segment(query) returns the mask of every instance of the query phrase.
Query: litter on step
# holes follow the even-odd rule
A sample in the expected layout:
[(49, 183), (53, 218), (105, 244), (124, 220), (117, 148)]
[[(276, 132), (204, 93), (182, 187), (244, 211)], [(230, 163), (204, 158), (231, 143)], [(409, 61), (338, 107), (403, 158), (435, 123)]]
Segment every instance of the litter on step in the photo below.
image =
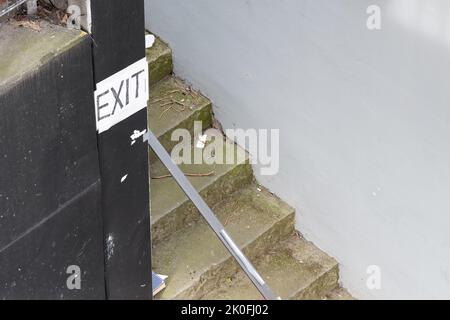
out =
[(152, 286), (153, 296), (155, 296), (160, 292), (166, 287), (165, 280), (169, 277), (167, 276), (158, 274), (152, 271)]

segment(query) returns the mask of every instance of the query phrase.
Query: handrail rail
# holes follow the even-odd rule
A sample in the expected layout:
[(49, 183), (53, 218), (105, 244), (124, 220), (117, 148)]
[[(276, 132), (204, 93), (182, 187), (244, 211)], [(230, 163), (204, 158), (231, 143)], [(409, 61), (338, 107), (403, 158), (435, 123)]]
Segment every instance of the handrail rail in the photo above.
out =
[(228, 234), (222, 224), (217, 218), (213, 212), (199, 194), (179, 168), (172, 160), (170, 156), (152, 132), (149, 129), (143, 138), (146, 141), (169, 171), (177, 183), (196, 207), (221, 241), (235, 259), (251, 281), (266, 300), (275, 300), (279, 299), (273, 292), (254, 267)]
[(7, 0), (6, 3), (6, 7), (0, 10), (0, 17), (1, 17), (7, 14), (17, 8), (29, 0), (16, 0), (13, 4), (9, 5), (9, 0)]

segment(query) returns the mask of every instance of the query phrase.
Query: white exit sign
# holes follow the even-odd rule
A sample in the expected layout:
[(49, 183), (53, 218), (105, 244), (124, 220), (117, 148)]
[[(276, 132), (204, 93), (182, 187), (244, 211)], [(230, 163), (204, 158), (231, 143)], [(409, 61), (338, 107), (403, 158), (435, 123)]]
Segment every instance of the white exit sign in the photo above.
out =
[(146, 108), (149, 94), (148, 64), (145, 57), (108, 78), (100, 82), (96, 86), (96, 90), (94, 94), (95, 102), (95, 111), (97, 131), (101, 133), (105, 131), (139, 111)]

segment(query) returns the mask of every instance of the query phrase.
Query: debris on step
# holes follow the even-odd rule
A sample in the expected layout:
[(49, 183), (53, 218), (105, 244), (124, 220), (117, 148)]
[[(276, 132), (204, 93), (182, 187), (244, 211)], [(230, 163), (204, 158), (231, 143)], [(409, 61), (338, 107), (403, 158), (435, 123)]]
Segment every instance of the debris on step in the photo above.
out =
[[(151, 179), (152, 233), (153, 242), (154, 244), (165, 238), (174, 232), (183, 228), (190, 223), (196, 221), (201, 218), (198, 211), (182, 190), (173, 179)], [(189, 178), (196, 189), (204, 199), (208, 205), (213, 206), (232, 193), (252, 182), (252, 170), (251, 166), (248, 162), (247, 154), (242, 148), (236, 147), (234, 150), (234, 159), (239, 159), (236, 164), (226, 165), (208, 164), (204, 163), (200, 165), (192, 164), (184, 164), (180, 165), (181, 170), (186, 173), (209, 173), (214, 171), (213, 175), (202, 177), (195, 177)], [(169, 173), (165, 167), (160, 161), (156, 160), (151, 167), (151, 176), (156, 177), (166, 175)], [(195, 148), (191, 145), (191, 151)]]
[[(190, 102), (191, 99), (188, 100), (188, 96), (193, 99), (197, 98), (194, 96), (192, 91), (188, 91), (183, 88), (179, 89), (173, 90), (166, 92), (157, 99), (150, 101), (150, 107), (154, 107), (152, 106), (156, 103), (158, 107), (163, 109), (159, 116), (160, 120), (167, 112), (171, 110), (180, 113), (185, 111), (186, 109), (193, 110), (197, 107), (190, 104), (186, 102)], [(182, 96), (180, 99), (180, 95), (174, 96), (176, 94), (181, 94)]]
[[(210, 171), (212, 172), (202, 173), (183, 173), (188, 177), (206, 177), (213, 176), (215, 173), (215, 171)], [(170, 178), (173, 176), (170, 174), (165, 174), (167, 175), (155, 176), (153, 176), (150, 178), (156, 180), (161, 179)]]
[(322, 299), (325, 300), (355, 300), (355, 298), (345, 289), (341, 287), (338, 287)]
[[(223, 283), (238, 271), (239, 267), (229, 253), (204, 220), (199, 220), (190, 227), (185, 227), (182, 232), (174, 232), (164, 241), (160, 241), (153, 249), (153, 258), (152, 262), (156, 272), (164, 270), (169, 276), (170, 281), (166, 289), (158, 298), (163, 299), (199, 299), (217, 287), (217, 283)], [(288, 238), (294, 231), (294, 209), (263, 190), (260, 197), (256, 197), (256, 185), (251, 184), (237, 191), (211, 208), (222, 223), (229, 219), (226, 227), (227, 231), (252, 262), (263, 256), (267, 249), (279, 242)]]
[[(212, 105), (209, 100), (199, 95), (189, 96), (173, 77), (168, 77), (153, 86), (150, 92), (150, 96), (148, 108), (148, 121), (149, 127), (164, 147), (170, 152), (180, 141), (172, 141), (172, 134), (175, 130), (180, 128), (187, 129), (190, 133), (191, 138), (195, 136), (194, 129), (195, 121), (202, 121), (202, 128), (209, 128), (212, 120)], [(183, 108), (173, 105), (171, 98), (187, 106)], [(152, 151), (150, 154), (150, 160), (154, 162), (158, 160)], [(166, 103), (166, 107), (161, 107)], [(166, 113), (161, 115), (162, 111)], [(166, 101), (162, 102), (163, 98)]]
[[(268, 251), (255, 262), (256, 269), (261, 272), (261, 276), (265, 279), (271, 288), (284, 299), (314, 299), (319, 300), (333, 292), (338, 286), (338, 266), (336, 261), (321, 251), (308, 241), (300, 240), (295, 234), (288, 239), (280, 243), (275, 247)], [(233, 281), (224, 281), (220, 286), (203, 296), (202, 299), (223, 300), (235, 299), (252, 300), (256, 300), (261, 298), (259, 293), (242, 271), (240, 271), (232, 277)]]
[(204, 149), (206, 145), (208, 137), (206, 134), (204, 135), (199, 135), (196, 143), (196, 148), (200, 149)]
[(52, 24), (66, 27), (69, 19), (69, 14), (65, 10), (66, 7), (53, 5), (51, 2), (41, 0), (37, 2), (36, 14), (29, 15), (25, 7), (21, 8), (17, 12), (10, 21), (12, 24), (18, 27), (22, 27), (31, 29), (35, 31), (40, 31), (42, 28), (42, 22), (44, 21), (48, 22)]
[(165, 289), (166, 286), (165, 281), (168, 277), (169, 276), (158, 274), (152, 271), (152, 286), (153, 296), (155, 296), (164, 289)]
[(146, 49), (152, 48), (156, 40), (156, 37), (154, 35), (150, 34), (146, 34), (145, 37), (145, 45)]

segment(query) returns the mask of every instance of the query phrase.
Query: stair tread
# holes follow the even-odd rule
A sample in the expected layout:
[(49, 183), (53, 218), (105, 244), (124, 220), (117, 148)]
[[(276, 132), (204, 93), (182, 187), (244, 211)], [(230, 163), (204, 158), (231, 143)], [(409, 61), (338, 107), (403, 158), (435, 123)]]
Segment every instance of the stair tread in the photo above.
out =
[[(211, 109), (211, 102), (206, 98), (195, 92), (185, 95), (181, 92), (186, 91), (186, 87), (183, 85), (182, 81), (173, 77), (169, 77), (157, 83), (150, 91), (150, 94), (148, 108), (148, 125), (151, 131), (158, 137), (160, 137), (174, 129), (184, 122), (190, 119), (195, 120), (195, 115), (205, 109)], [(181, 106), (175, 105), (167, 111), (166, 111), (169, 106), (164, 107), (160, 106), (166, 103), (156, 101), (164, 97), (169, 97), (178, 102), (186, 105), (186, 109), (180, 110)]]
[[(151, 165), (151, 175), (153, 178), (151, 181), (151, 206), (152, 224), (156, 223), (159, 219), (167, 214), (189, 199), (172, 177), (157, 179), (154, 178), (164, 176), (170, 173), (159, 160)], [(205, 174), (214, 173), (211, 175), (196, 177), (188, 176), (187, 178), (198, 192), (208, 189), (213, 183), (232, 172), (234, 168), (247, 162), (248, 158), (246, 151), (230, 142), (225, 142), (233, 146), (235, 154), (235, 159), (239, 160), (233, 164), (182, 164), (178, 167), (185, 173), (196, 174)], [(190, 146), (190, 150), (194, 150), (194, 146)]]
[[(214, 172), (211, 176), (187, 177), (195, 188), (210, 205), (215, 204), (213, 210), (239, 247), (247, 253), (269, 285), (283, 298), (318, 299), (335, 299), (349, 297), (338, 289), (338, 264), (312, 244), (294, 235), (286, 240), (293, 232), (294, 209), (252, 181), (252, 175), (246, 152), (237, 146), (236, 153), (244, 156), (237, 164), (210, 165), (184, 164), (179, 167), (186, 173), (202, 174)], [(151, 203), (153, 251), (153, 270), (168, 275), (165, 288), (156, 299), (192, 298), (213, 299), (258, 299), (262, 298), (251, 282), (232, 260), (231, 256), (191, 203), (172, 177), (162, 177), (169, 172), (151, 152)], [(169, 152), (178, 143), (170, 138), (171, 132), (179, 128), (186, 128), (192, 136), (195, 121), (202, 121), (202, 129), (210, 128), (212, 121), (212, 102), (197, 92), (191, 91), (182, 81), (173, 76), (172, 49), (157, 37), (154, 46), (146, 51), (149, 64), (151, 88), (148, 109), (148, 126)]]
[[(230, 255), (203, 219), (199, 222), (175, 234), (165, 242), (158, 244), (153, 251), (153, 266), (155, 271), (169, 276), (166, 289), (156, 298), (165, 299), (171, 299), (176, 297), (179, 293), (188, 288), (208, 269), (226, 260)], [(266, 190), (258, 188), (256, 184), (251, 184), (234, 194), (230, 198), (214, 207), (214, 211), (238, 246), (244, 248), (273, 226), (277, 222), (289, 216), (293, 216), (294, 210), (286, 204)]]
[(354, 297), (345, 289), (341, 287), (338, 287), (327, 295), (324, 299), (327, 300), (354, 300)]
[(0, 40), (1, 44), (0, 49), (0, 81), (0, 91), (5, 90), (13, 85), (27, 74), (35, 71), (52, 57), (57, 55), (63, 52), (82, 40), (87, 35), (83, 31), (71, 30), (66, 28), (52, 25), (44, 21), (41, 22), (39, 33), (34, 30), (13, 25), (10, 23), (2, 23), (0, 26)]
[[(308, 287), (321, 276), (337, 267), (337, 262), (317, 248), (313, 244), (293, 235), (291, 238), (280, 244), (259, 261), (255, 264), (257, 269), (275, 293), (283, 299), (289, 299)], [(260, 294), (251, 282), (241, 270), (235, 277), (229, 279), (227, 283), (204, 297), (206, 299), (222, 299), (227, 300), (232, 299), (255, 300), (262, 299)]]

